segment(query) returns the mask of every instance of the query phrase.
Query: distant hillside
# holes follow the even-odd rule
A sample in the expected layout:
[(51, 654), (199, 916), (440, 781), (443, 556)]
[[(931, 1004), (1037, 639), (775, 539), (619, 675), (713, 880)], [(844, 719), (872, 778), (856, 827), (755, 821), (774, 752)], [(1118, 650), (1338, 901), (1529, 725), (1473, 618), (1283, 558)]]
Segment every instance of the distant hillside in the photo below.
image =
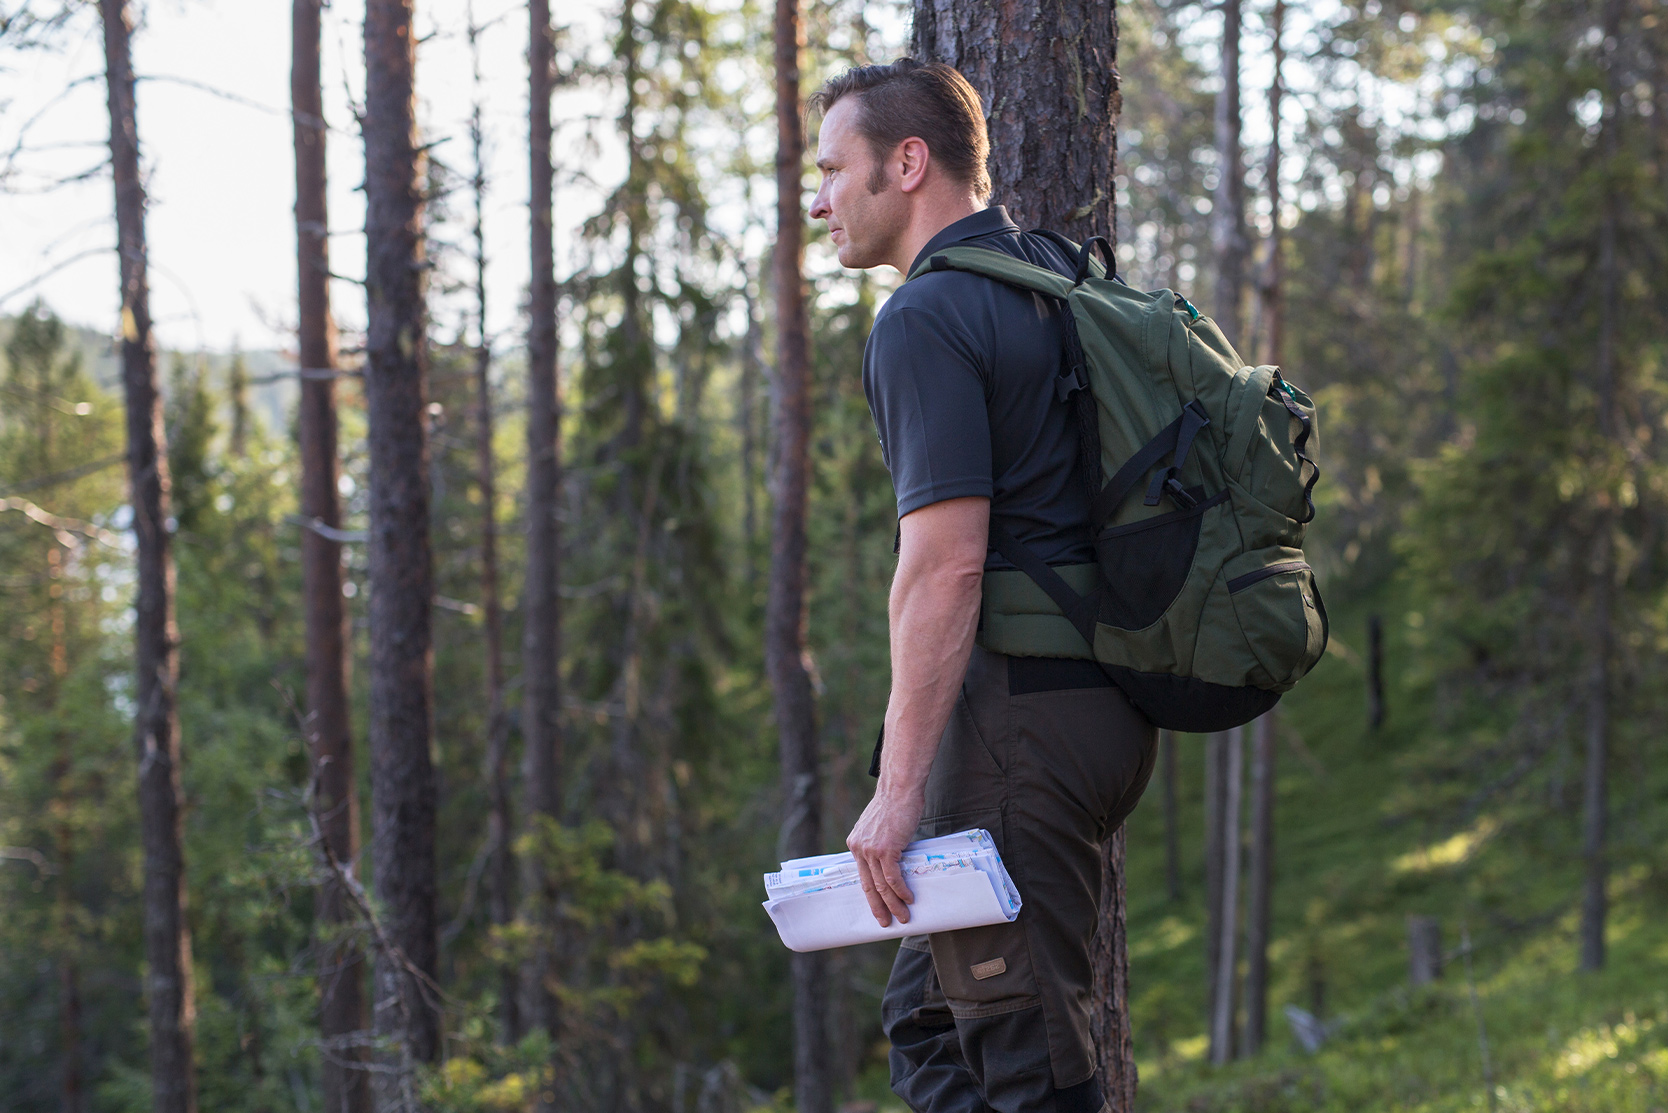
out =
[[(280, 433), (287, 429), (297, 396), (297, 384), (292, 377), (280, 377), (281, 372), (294, 366), (294, 354), (268, 350), (249, 350), (241, 353), (253, 384), (249, 390), (250, 408), (273, 433)], [(90, 374), (99, 385), (115, 393), (120, 393), (119, 342), (112, 336), (84, 326), (65, 323), (73, 345), (78, 350)], [(171, 372), (177, 361), (200, 362), (212, 387), (223, 390), (233, 353), (225, 351), (191, 352), (162, 349), (158, 355), (158, 367), (164, 395), (170, 390)], [(0, 350), (9, 338), (15, 316), (0, 317)]]

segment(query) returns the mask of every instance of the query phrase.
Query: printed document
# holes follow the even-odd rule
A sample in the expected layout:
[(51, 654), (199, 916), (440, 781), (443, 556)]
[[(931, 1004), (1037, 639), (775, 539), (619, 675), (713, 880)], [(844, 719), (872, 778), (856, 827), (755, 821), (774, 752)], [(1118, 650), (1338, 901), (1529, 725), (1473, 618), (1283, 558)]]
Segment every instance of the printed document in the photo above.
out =
[(916, 900), (909, 907), (910, 921), (882, 927), (876, 920), (860, 887), (860, 874), (850, 852), (785, 861), (779, 871), (763, 875), (769, 899), (763, 903), (788, 948), (801, 952), (1012, 921), (1022, 908), (1020, 898), (987, 830), (975, 829), (915, 842), (904, 848), (899, 867)]

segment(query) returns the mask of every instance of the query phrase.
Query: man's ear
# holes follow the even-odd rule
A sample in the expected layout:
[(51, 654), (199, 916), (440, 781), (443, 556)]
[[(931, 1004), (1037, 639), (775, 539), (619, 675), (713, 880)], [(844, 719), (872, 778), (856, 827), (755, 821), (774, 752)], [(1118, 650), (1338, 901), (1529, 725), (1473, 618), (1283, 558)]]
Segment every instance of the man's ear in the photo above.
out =
[(904, 193), (914, 192), (924, 183), (930, 159), (930, 151), (925, 141), (917, 137), (910, 137), (902, 141), (893, 156), (901, 167), (900, 180), (900, 187)]

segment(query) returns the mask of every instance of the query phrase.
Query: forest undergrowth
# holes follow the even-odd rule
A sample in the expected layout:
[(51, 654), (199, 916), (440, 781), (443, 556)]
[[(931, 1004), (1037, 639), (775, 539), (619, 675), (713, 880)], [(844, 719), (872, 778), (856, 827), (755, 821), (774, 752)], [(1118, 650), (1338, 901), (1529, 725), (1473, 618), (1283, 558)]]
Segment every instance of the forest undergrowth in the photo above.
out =
[[(1259, 1057), (1219, 1069), (1204, 1065), (1202, 908), (1191, 896), (1201, 883), (1200, 746), (1184, 736), (1178, 753), (1183, 902), (1172, 904), (1166, 893), (1161, 801), (1151, 791), (1130, 826), (1132, 997), (1144, 1111), (1443, 1111), (1481, 1108), (1552, 1113), (1645, 1113), (1668, 1104), (1668, 892), (1655, 850), (1668, 832), (1660, 802), (1668, 784), (1660, 765), (1641, 761), (1617, 787), (1618, 811), (1628, 814), (1628, 842), (1615, 848), (1609, 964), (1601, 973), (1578, 972), (1580, 864), (1569, 852), (1580, 836), (1576, 809), (1504, 797), (1477, 801), (1474, 789), (1433, 764), (1431, 737), (1445, 728), (1425, 657), (1424, 619), (1407, 592), (1393, 587), (1334, 613), (1332, 650), (1310, 678), (1282, 703), (1269, 1045)], [(1385, 615), (1387, 718), (1379, 732), (1367, 729), (1364, 631), (1368, 612)], [(1446, 962), (1439, 981), (1409, 988), (1408, 916), (1438, 917)], [(1302, 1051), (1282, 1010), (1289, 1003), (1317, 1015), (1332, 1033), (1316, 1055)]]

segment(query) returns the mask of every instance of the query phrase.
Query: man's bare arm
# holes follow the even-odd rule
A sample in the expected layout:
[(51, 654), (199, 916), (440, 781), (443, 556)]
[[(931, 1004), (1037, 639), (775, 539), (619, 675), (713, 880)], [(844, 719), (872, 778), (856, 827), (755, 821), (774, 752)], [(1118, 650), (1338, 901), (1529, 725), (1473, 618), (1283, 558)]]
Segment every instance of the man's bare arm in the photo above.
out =
[(859, 866), (862, 886), (876, 920), (886, 927), (894, 914), (901, 923), (910, 920), (906, 905), (914, 899), (898, 867), (900, 852), (913, 838), (923, 810), (925, 787), (936, 751), (963, 681), (975, 636), (988, 540), (989, 499), (963, 498), (931, 504), (902, 518), (900, 558), (890, 594), (889, 616), (892, 677), (877, 790), (846, 841)]

